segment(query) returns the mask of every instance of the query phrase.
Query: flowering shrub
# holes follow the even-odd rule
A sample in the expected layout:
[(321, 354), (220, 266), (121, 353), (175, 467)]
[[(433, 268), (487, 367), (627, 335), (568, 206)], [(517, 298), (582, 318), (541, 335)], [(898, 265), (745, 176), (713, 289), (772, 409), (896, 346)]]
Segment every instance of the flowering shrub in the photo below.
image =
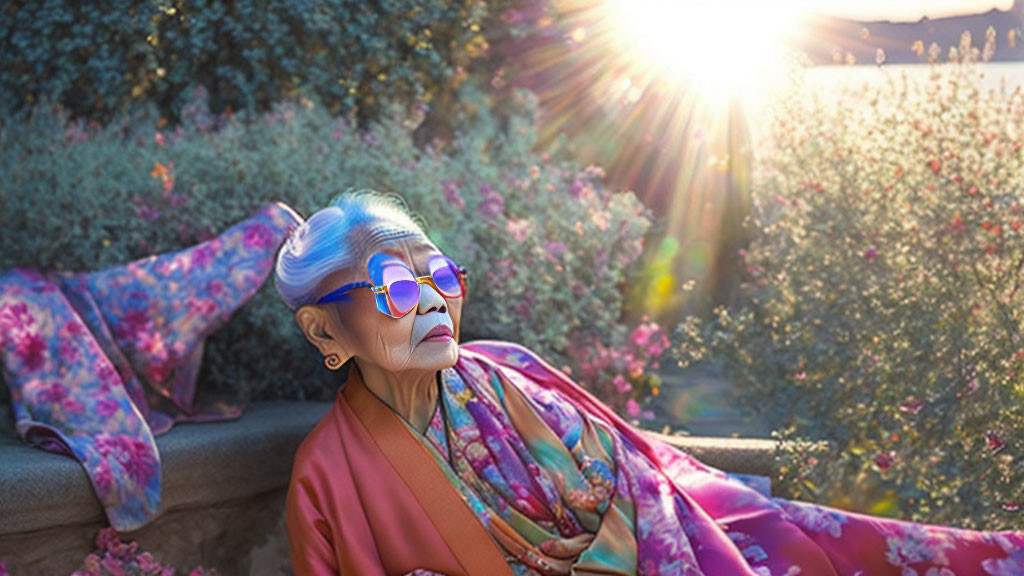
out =
[[(137, 542), (124, 543), (113, 528), (104, 528), (97, 533), (95, 542), (97, 550), (86, 557), (81, 568), (71, 576), (173, 576), (177, 573), (174, 567), (160, 563), (151, 553), (140, 551)], [(198, 567), (188, 572), (188, 576), (217, 576), (217, 570)]]
[(743, 399), (778, 424), (785, 439), (828, 440), (828, 452), (814, 451), (801, 441), (786, 445), (776, 486), (790, 496), (918, 520), (995, 529), (1024, 527), (1024, 342), (1024, 95), (1021, 90), (983, 91), (976, 51), (967, 38), (946, 63), (933, 65), (919, 74), (887, 74), (883, 82), (813, 89), (800, 85), (778, 105), (760, 145), (751, 226), (755, 239), (742, 256), (746, 262), (742, 306), (720, 310), (710, 323), (691, 319), (679, 327), (676, 355), (683, 363), (704, 359), (721, 364), (736, 381)]
[(577, 370), (573, 375), (577, 381), (633, 420), (653, 420), (655, 415), (649, 410), (643, 410), (637, 399), (650, 399), (660, 393), (660, 379), (649, 371), (659, 369), (659, 359), (669, 346), (669, 339), (657, 324), (644, 317), (641, 323), (634, 328), (626, 342), (614, 347), (607, 346), (600, 342), (570, 344), (568, 352)]
[[(612, 192), (602, 185), (602, 171), (534, 152), (533, 103), (529, 94), (519, 94), (511, 118), (500, 123), (492, 114), (485, 94), (463, 89), (464, 113), (454, 124), (465, 127), (451, 145), (420, 148), (412, 141), (417, 119), (397, 115), (365, 130), (308, 101), (280, 105), (266, 115), (211, 115), (202, 90), (195, 90), (177, 128), (146, 118), (102, 127), (39, 108), (26, 117), (6, 123), (0, 135), (0, 205), (8, 216), (0, 230), (0, 269), (18, 265), (49, 269), (95, 269), (198, 243), (255, 211), (263, 203), (279, 199), (307, 215), (350, 186), (398, 192), (424, 220), (438, 245), (470, 271), (462, 338), (484, 337), (514, 340), (538, 351), (559, 367), (590, 360), (569, 354), (569, 345), (613, 351), (629, 345), (639, 350), (628, 363), (604, 363), (586, 377), (595, 390), (615, 391), (613, 370), (623, 369), (638, 383), (637, 370), (660, 351), (652, 334), (631, 345), (629, 328), (621, 325), (622, 289), (641, 252), (650, 217), (632, 194)], [(329, 396), (335, 385), (269, 285), (210, 339), (202, 376), (208, 391), (236, 390), (243, 382), (255, 398)], [(624, 408), (628, 399), (643, 400), (644, 385), (610, 398)]]

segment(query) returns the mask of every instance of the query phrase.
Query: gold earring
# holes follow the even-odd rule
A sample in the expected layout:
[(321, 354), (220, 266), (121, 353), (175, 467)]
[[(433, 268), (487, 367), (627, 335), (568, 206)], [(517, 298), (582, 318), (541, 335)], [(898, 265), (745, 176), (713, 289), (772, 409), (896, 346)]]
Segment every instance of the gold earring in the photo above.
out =
[(342, 365), (342, 361), (339, 355), (335, 353), (331, 353), (324, 358), (324, 363), (327, 368), (333, 371), (340, 369)]

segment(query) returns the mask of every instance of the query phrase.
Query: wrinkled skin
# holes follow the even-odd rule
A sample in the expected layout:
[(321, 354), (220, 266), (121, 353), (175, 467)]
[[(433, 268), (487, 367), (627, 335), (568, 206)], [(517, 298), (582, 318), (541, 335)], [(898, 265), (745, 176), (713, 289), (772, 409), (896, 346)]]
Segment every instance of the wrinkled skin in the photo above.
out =
[[(429, 284), (419, 284), (419, 305), (403, 318), (392, 318), (378, 311), (370, 288), (360, 288), (349, 292), (350, 299), (342, 302), (303, 306), (296, 311), (296, 320), (309, 341), (324, 355), (337, 354), (344, 362), (353, 357), (366, 386), (418, 430), (424, 432), (437, 402), (437, 375), (440, 370), (453, 366), (458, 358), (458, 338), (463, 298), (446, 299)], [(424, 237), (409, 237), (386, 242), (374, 250), (400, 257), (418, 277), (428, 275), (428, 259), (441, 252)], [(320, 284), (317, 295), (322, 296), (347, 283), (369, 280), (366, 265), (370, 253), (357, 266), (331, 273)], [(454, 336), (442, 342), (420, 340), (432, 327), (446, 323)]]

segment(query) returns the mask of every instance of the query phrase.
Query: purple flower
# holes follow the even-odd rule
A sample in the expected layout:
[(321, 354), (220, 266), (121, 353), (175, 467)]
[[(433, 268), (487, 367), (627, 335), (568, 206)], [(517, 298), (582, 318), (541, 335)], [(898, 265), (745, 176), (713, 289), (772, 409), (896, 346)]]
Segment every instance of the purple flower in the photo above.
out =
[(62, 363), (69, 365), (75, 364), (81, 355), (78, 348), (73, 341), (65, 340), (61, 340), (58, 345), (58, 356)]
[(41, 369), (44, 363), (46, 347), (45, 343), (41, 337), (33, 333), (24, 333), (18, 338), (14, 352), (21, 361), (26, 369), (30, 371), (35, 371)]
[(147, 311), (136, 309), (127, 312), (121, 317), (114, 330), (116, 337), (119, 341), (133, 343), (140, 334), (151, 331), (151, 323)]
[(110, 491), (113, 485), (113, 476), (109, 467), (109, 465), (105, 460), (101, 460), (101, 463), (93, 469), (92, 477), (97, 489), (99, 493), (103, 494)]
[(463, 210), (465, 206), (465, 202), (459, 192), (457, 184), (450, 180), (444, 180), (442, 183), (442, 187), (444, 196), (447, 201), (455, 206), (460, 210)]
[(243, 243), (247, 248), (254, 249), (261, 249), (269, 247), (273, 244), (273, 235), (267, 226), (257, 223), (248, 227), (245, 231), (243, 239)]
[(125, 576), (126, 574), (122, 560), (109, 555), (107, 555), (101, 560), (101, 565), (109, 576)]
[(478, 208), (479, 213), (486, 218), (491, 219), (504, 211), (504, 200), (502, 196), (496, 192), (493, 188), (486, 184), (479, 187), (482, 200)]
[(101, 418), (108, 419), (112, 417), (120, 409), (120, 405), (117, 401), (107, 398), (103, 398), (96, 403), (95, 408), (96, 412)]
[(523, 242), (529, 233), (531, 228), (530, 220), (524, 219), (511, 219), (506, 224), (506, 232), (518, 242)]
[(554, 261), (562, 259), (566, 252), (566, 245), (562, 242), (548, 242), (543, 246), (548, 258)]
[(73, 397), (69, 397), (64, 400), (62, 404), (65, 411), (70, 414), (76, 414), (80, 413), (85, 409), (82, 403)]
[(207, 291), (209, 292), (210, 296), (216, 298), (224, 292), (225, 288), (224, 284), (220, 281), (215, 279), (210, 281), (207, 285)]
[(20, 302), (12, 304), (7, 303), (0, 307), (0, 333), (7, 333), (24, 330), (32, 326), (35, 321), (27, 306), (24, 302)]
[(102, 433), (97, 436), (97, 448), (101, 455), (120, 464), (125, 473), (138, 485), (144, 485), (155, 473), (156, 463), (154, 456), (148, 445), (142, 440), (126, 435), (118, 435), (112, 436), (106, 433)]
[(209, 243), (199, 246), (192, 251), (190, 265), (196, 268), (205, 268), (213, 261), (216, 256), (216, 250)]
[(874, 260), (878, 256), (878, 252), (876, 248), (872, 247), (865, 251), (863, 256), (866, 261), (870, 262)]

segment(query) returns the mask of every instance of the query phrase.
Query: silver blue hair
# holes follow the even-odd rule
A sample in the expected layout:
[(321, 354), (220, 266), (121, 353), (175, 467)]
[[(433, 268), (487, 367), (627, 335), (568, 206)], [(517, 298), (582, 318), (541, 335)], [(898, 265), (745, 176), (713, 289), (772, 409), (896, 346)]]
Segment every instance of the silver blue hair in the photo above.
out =
[(324, 277), (333, 272), (359, 264), (384, 242), (400, 238), (419, 236), (426, 238), (423, 224), (410, 211), (399, 195), (383, 194), (368, 190), (343, 192), (326, 207), (316, 212), (293, 231), (278, 253), (275, 270), (275, 286), (287, 305), (293, 310), (315, 301), (317, 288)]

